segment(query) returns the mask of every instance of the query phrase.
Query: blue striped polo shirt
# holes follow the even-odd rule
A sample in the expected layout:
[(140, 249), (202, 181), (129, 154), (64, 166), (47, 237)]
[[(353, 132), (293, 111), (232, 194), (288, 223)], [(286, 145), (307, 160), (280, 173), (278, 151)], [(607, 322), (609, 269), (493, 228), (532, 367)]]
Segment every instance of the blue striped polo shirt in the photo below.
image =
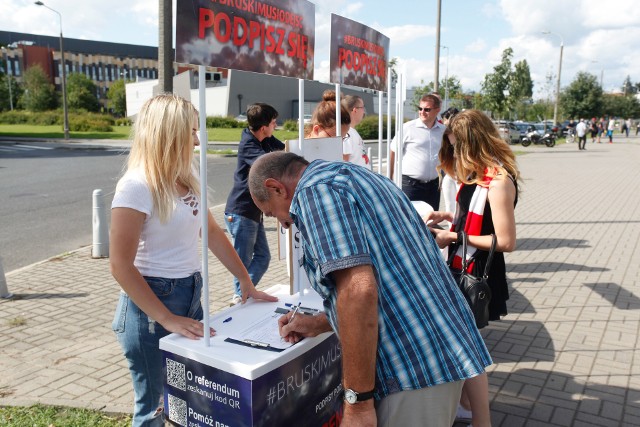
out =
[(378, 399), (398, 391), (417, 389), (476, 376), (493, 363), (464, 298), (456, 286), (432, 236), (406, 196), (392, 181), (365, 168), (348, 163), (316, 160), (306, 168), (295, 190), (290, 209), (291, 216), (300, 232), (304, 253), (303, 265), (314, 289), (322, 296), (329, 321), (338, 335), (335, 282), (330, 272), (366, 264), (372, 265), (378, 285), (378, 343), (376, 365), (376, 391)]

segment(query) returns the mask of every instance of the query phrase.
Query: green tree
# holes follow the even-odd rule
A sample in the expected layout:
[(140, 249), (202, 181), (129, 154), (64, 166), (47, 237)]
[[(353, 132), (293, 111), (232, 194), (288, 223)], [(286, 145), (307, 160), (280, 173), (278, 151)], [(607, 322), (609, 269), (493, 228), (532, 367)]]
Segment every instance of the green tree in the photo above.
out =
[(609, 94), (603, 94), (603, 100), (602, 115), (606, 115), (627, 118), (633, 118), (640, 117), (640, 103), (637, 98), (633, 95), (622, 96)]
[(126, 116), (126, 101), (125, 80), (118, 80), (111, 85), (107, 94), (107, 97), (109, 101), (109, 108), (111, 108), (116, 115), (122, 116)]
[(99, 103), (96, 94), (96, 86), (91, 79), (84, 74), (78, 73), (72, 73), (67, 78), (67, 87), (68, 105), (70, 109), (82, 109), (93, 112), (97, 112), (99, 109)]
[(633, 94), (637, 93), (638, 89), (637, 86), (632, 83), (629, 74), (624, 81), (622, 87), (622, 92), (626, 95)]
[[(438, 93), (444, 103), (444, 101), (448, 91), (449, 106), (452, 104), (451, 100), (462, 100), (464, 97), (462, 86), (457, 76), (453, 75), (445, 79), (443, 78), (440, 82), (438, 90)], [(428, 84), (414, 88), (414, 93), (411, 105), (417, 109), (422, 96), (434, 92), (434, 82), (432, 81), (428, 83)]]
[(595, 117), (601, 115), (603, 104), (603, 92), (596, 76), (583, 71), (577, 73), (576, 77), (566, 89), (562, 93), (560, 99), (560, 103), (564, 112), (570, 117), (575, 119)]
[(39, 65), (35, 65), (28, 68), (23, 75), (23, 86), (24, 92), (19, 102), (25, 109), (36, 112), (56, 109), (57, 101), (54, 85), (49, 80), (43, 69)]
[(500, 118), (507, 114), (510, 106), (507, 98), (512, 71), (511, 70), (511, 59), (513, 55), (513, 49), (509, 47), (503, 51), (501, 63), (494, 67), (494, 73), (486, 74), (483, 82), (481, 86), (483, 95), (482, 104), (483, 109), (491, 111)]
[(527, 110), (531, 104), (531, 100), (533, 93), (533, 82), (531, 78), (530, 69), (526, 60), (523, 60), (515, 64), (513, 73), (511, 74), (509, 84), (509, 103), (515, 109), (516, 115), (519, 118), (525, 117)]
[[(22, 93), (22, 89), (18, 82), (11, 76), (4, 74), (0, 76), (0, 111), (10, 110), (12, 105), (15, 110), (18, 106), (18, 100)], [(10, 99), (10, 94), (11, 96), (11, 102)]]

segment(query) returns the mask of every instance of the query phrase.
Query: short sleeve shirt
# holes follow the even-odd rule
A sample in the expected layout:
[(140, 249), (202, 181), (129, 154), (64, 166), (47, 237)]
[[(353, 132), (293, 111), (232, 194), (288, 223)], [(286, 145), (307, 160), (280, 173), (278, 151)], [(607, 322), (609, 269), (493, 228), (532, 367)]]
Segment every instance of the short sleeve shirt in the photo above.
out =
[[(438, 155), (441, 146), (445, 128), (444, 124), (436, 121), (432, 127), (428, 128), (420, 118), (407, 122), (403, 126), (403, 142), (402, 147), (403, 151), (402, 170), (402, 174), (421, 181), (429, 181), (438, 178), (438, 173), (435, 167), (439, 164)], [(394, 138), (390, 148), (392, 151), (397, 152), (398, 144), (397, 138)]]
[(304, 255), (303, 264), (312, 285), (323, 299), (329, 321), (339, 336), (336, 307), (336, 286), (332, 272), (365, 264), (372, 266), (378, 285), (378, 318), (379, 330), (376, 366), (376, 389), (378, 398), (403, 390), (411, 390), (477, 376), (492, 362), (463, 296), (456, 287), (435, 243), (422, 220), (404, 194), (387, 178), (349, 163), (314, 161), (307, 167), (296, 188), (289, 211), (300, 232)]

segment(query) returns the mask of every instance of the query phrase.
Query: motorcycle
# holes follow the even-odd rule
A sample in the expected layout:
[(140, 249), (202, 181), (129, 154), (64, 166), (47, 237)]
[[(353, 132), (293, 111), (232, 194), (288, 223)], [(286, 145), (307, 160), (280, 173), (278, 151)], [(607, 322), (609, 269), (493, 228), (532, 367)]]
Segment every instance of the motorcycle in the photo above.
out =
[(526, 147), (532, 144), (543, 144), (549, 147), (553, 147), (556, 143), (556, 139), (557, 137), (554, 131), (547, 131), (543, 136), (539, 133), (532, 127), (530, 127), (521, 142), (522, 147)]

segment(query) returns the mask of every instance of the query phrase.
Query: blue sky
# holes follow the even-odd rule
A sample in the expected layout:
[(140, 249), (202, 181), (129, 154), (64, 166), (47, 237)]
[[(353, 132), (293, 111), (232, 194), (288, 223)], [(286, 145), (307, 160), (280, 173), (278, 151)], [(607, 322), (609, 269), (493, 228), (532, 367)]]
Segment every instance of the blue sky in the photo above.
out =
[[(558, 67), (561, 39), (564, 44), (561, 84), (567, 86), (579, 71), (587, 71), (602, 79), (606, 91), (618, 90), (628, 74), (633, 82), (640, 81), (640, 6), (633, 0), (610, 0), (605, 3), (599, 0), (442, 0), (441, 44), (450, 48), (441, 50), (440, 77), (445, 77), (448, 61), (448, 73), (460, 78), (464, 90), (479, 90), (483, 78), (500, 60), (502, 51), (508, 46), (514, 49), (513, 63), (526, 58), (534, 81), (534, 97), (539, 98), (553, 97)], [(399, 58), (406, 74), (409, 87), (433, 81), (434, 69), (437, 0), (366, 0), (362, 1), (324, 0), (316, 2), (316, 41), (315, 80), (328, 81), (330, 14), (335, 13), (371, 27), (390, 37), (390, 56)], [(157, 46), (158, 32), (158, 0), (46, 0), (45, 4), (62, 13), (64, 37)], [(45, 8), (34, 5), (32, 0), (0, 0), (0, 9), (3, 13), (0, 30), (15, 31), (56, 36), (60, 33), (58, 16)], [(541, 35), (544, 30), (551, 31), (554, 35)], [(550, 74), (552, 78), (550, 85), (547, 78)]]

